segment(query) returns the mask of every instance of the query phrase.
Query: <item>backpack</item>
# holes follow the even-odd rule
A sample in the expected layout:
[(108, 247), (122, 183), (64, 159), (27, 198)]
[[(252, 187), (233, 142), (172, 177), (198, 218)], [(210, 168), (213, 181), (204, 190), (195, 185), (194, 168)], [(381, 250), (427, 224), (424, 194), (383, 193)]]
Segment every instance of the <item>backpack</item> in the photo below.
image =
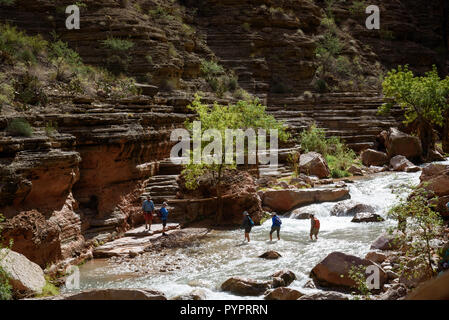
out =
[(320, 221), (316, 218), (314, 218), (315, 224), (315, 228), (319, 229), (320, 227)]
[(161, 218), (162, 218), (162, 214), (161, 209), (163, 208), (160, 208), (157, 212), (158, 217)]
[(248, 219), (251, 227), (255, 226), (254, 225), (254, 223), (252, 219), (248, 216)]
[(275, 218), (276, 223), (280, 226), (282, 223), (281, 219), (277, 216)]

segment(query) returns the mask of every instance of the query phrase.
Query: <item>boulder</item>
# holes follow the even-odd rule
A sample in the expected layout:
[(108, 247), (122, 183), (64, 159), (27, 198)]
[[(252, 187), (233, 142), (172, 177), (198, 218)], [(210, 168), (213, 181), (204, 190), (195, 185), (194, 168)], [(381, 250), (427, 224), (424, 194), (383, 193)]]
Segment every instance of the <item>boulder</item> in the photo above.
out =
[(164, 294), (158, 291), (145, 289), (123, 288), (118, 289), (112, 288), (107, 289), (91, 289), (83, 291), (78, 293), (72, 294), (65, 294), (57, 296), (46, 298), (49, 300), (167, 300)]
[(238, 277), (232, 277), (224, 282), (221, 286), (221, 290), (231, 292), (238, 295), (253, 296), (258, 296), (263, 294), (267, 290), (271, 287), (271, 282), (265, 281), (258, 281), (250, 279)]
[(320, 292), (306, 295), (304, 295), (300, 298), (297, 300), (349, 300), (351, 297), (351, 295), (338, 292), (330, 291), (324, 291)]
[(282, 257), (278, 252), (271, 250), (272, 251), (268, 251), (259, 256), (259, 258), (262, 258), (270, 260), (274, 260), (279, 258)]
[(390, 159), (390, 167), (391, 167), (393, 171), (414, 172), (420, 171), (421, 169), (408, 160), (406, 157), (401, 155), (398, 155)]
[(427, 181), (441, 174), (446, 171), (449, 171), (449, 165), (432, 163), (432, 164), (427, 165), (423, 168), (421, 173), (420, 180), (422, 182)]
[(356, 176), (363, 176), (363, 171), (358, 167), (354, 165), (352, 165), (347, 171), (353, 175)]
[(374, 265), (379, 268), (379, 279), (380, 289), (388, 279), (386, 273), (381, 268), (373, 262), (369, 260), (346, 254), (339, 252), (334, 252), (330, 254), (322, 261), (313, 268), (310, 275), (317, 285), (325, 287), (339, 287), (347, 289), (351, 289), (356, 288), (356, 284), (354, 280), (350, 278), (349, 274), (351, 270), (351, 268), (361, 266), (366, 267)]
[(402, 298), (406, 296), (407, 292), (407, 290), (405, 286), (401, 284), (395, 284), (385, 292), (380, 295), (380, 300), (397, 300)]
[(365, 166), (369, 167), (370, 166), (382, 166), (387, 163), (388, 163), (388, 157), (386, 153), (379, 151), (371, 149), (367, 149), (363, 151), (362, 150), (361, 156), (362, 162)]
[(387, 256), (383, 252), (377, 251), (371, 251), (366, 254), (365, 259), (372, 261), (379, 264), (383, 263), (386, 260)]
[(371, 213), (375, 213), (375, 210), (372, 206), (365, 204), (353, 201), (354, 200), (348, 200), (337, 203), (331, 210), (330, 214), (334, 216), (354, 216), (359, 213), (366, 212)]
[(325, 178), (330, 176), (330, 171), (326, 161), (322, 155), (318, 153), (314, 152), (310, 152), (305, 154), (300, 155), (299, 164), (299, 168), (300, 172), (309, 175), (317, 176), (319, 178)]
[(385, 142), (387, 152), (389, 159), (399, 155), (403, 156), (410, 160), (420, 160), (422, 153), (422, 147), (420, 139), (418, 137), (407, 134), (400, 131), (396, 128), (390, 128), (387, 132)]
[(379, 250), (383, 251), (390, 250), (395, 250), (399, 248), (400, 248), (402, 242), (399, 237), (401, 235), (397, 233), (389, 234), (384, 233), (377, 238), (375, 240), (372, 245), (371, 244), (370, 250)]
[(344, 188), (334, 188), (312, 189), (284, 190), (269, 190), (264, 192), (262, 200), (263, 206), (269, 207), (276, 212), (283, 213), (287, 212), (299, 206), (316, 203), (337, 201), (347, 199), (350, 197), (348, 187)]
[(312, 212), (305, 211), (303, 208), (300, 208), (293, 211), (292, 212), (290, 216), (290, 218), (302, 220), (309, 219)]
[(292, 271), (286, 270), (281, 270), (270, 276), (277, 278), (280, 278), (284, 280), (285, 286), (287, 286), (291, 284), (295, 279), (296, 281), (296, 276)]
[(284, 287), (280, 287), (273, 290), (268, 293), (264, 298), (267, 300), (297, 300), (304, 295), (300, 292), (296, 290), (289, 288)]
[(10, 284), (11, 284), (15, 296), (20, 298), (25, 296), (32, 295), (41, 294), (43, 288), (46, 284), (44, 273), (41, 267), (35, 263), (29, 260), (23, 255), (8, 249), (0, 249), (0, 265), (4, 271), (8, 274)]
[(379, 215), (374, 213), (368, 212), (360, 212), (355, 215), (351, 221), (352, 222), (356, 223), (371, 222), (381, 222), (385, 220)]
[(206, 300), (206, 294), (204, 290), (200, 289), (196, 289), (191, 292), (187, 294), (177, 296), (172, 299), (174, 300)]

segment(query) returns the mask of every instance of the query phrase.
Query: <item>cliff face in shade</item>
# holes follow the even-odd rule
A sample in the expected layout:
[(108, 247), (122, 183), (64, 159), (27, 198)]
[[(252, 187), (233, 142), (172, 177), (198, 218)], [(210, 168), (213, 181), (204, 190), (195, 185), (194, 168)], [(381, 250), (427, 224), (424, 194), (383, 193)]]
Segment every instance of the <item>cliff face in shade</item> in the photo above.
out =
[[(354, 149), (360, 150), (374, 145), (376, 135), (383, 130), (399, 124), (400, 112), (388, 117), (377, 117), (377, 108), (382, 102), (378, 85), (378, 73), (407, 62), (417, 72), (427, 71), (433, 63), (445, 71), (446, 61), (442, 48), (447, 44), (446, 38), (444, 2), (436, 1), (374, 0), (381, 8), (381, 31), (369, 31), (364, 26), (365, 16), (354, 17), (346, 5), (335, 5), (333, 11), (340, 35), (344, 41), (343, 54), (359, 60), (366, 89), (322, 94), (316, 91), (314, 83), (317, 67), (315, 50), (324, 32), (321, 22), (325, 14), (325, 2), (301, 0), (194, 0), (168, 1), (142, 0), (132, 1), (86, 0), (81, 8), (81, 30), (65, 29), (65, 8), (73, 1), (17, 0), (14, 6), (0, 8), (0, 21), (16, 25), (30, 34), (41, 34), (49, 40), (53, 30), (82, 56), (84, 63), (106, 67), (112, 54), (102, 43), (110, 37), (132, 40), (134, 46), (125, 53), (130, 60), (126, 73), (141, 82), (156, 86), (146, 88), (142, 96), (125, 99), (77, 96), (59, 92), (49, 96), (49, 110), (19, 112), (0, 116), (0, 212), (6, 216), (5, 236), (14, 240), (13, 250), (18, 251), (43, 267), (51, 262), (82, 257), (87, 247), (113, 238), (140, 220), (140, 198), (147, 180), (158, 173), (161, 161), (169, 156), (171, 145), (169, 138), (172, 130), (181, 127), (189, 115), (186, 108), (196, 91), (206, 92), (206, 102), (218, 101), (225, 103), (235, 99), (229, 92), (219, 99), (201, 74), (201, 61), (214, 59), (237, 75), (240, 86), (261, 98), (275, 117), (286, 121), (295, 136), (313, 121), (327, 130), (328, 134), (340, 136)], [(32, 137), (14, 137), (5, 131), (9, 120), (20, 115), (37, 130)], [(198, 210), (185, 209), (194, 217), (211, 213), (208, 203), (198, 205)], [(50, 121), (56, 124), (58, 132), (51, 136), (45, 135), (44, 126)], [(236, 223), (241, 216), (231, 214), (229, 219)], [(233, 203), (240, 209), (245, 203)], [(253, 203), (253, 198), (241, 200)]]

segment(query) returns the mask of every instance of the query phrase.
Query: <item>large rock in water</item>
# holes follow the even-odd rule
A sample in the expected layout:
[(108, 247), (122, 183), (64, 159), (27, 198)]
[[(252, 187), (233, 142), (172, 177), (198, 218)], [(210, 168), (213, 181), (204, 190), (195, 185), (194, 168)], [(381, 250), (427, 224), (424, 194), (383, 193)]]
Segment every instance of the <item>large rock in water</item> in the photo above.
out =
[(272, 251), (268, 251), (259, 256), (259, 258), (262, 258), (270, 260), (274, 260), (279, 258), (282, 257), (278, 252), (271, 250)]
[(167, 300), (164, 294), (158, 291), (145, 289), (136, 289), (132, 288), (128, 289), (127, 288), (119, 289), (112, 288), (110, 289), (92, 289), (73, 294), (72, 293), (46, 298), (49, 300)]
[(326, 161), (322, 155), (316, 152), (310, 152), (305, 154), (300, 155), (299, 166), (300, 172), (309, 175), (317, 176), (319, 178), (325, 178), (330, 176), (330, 171)]
[(384, 251), (389, 250), (394, 250), (398, 249), (401, 245), (402, 244), (400, 238), (401, 235), (397, 233), (390, 234), (384, 234), (381, 235), (377, 238), (375, 239), (370, 248), (372, 250), (380, 250)]
[(375, 209), (372, 206), (365, 204), (353, 201), (354, 200), (347, 200), (339, 203), (334, 206), (331, 210), (331, 215), (336, 216), (354, 216), (359, 213), (366, 212), (371, 213), (375, 213)]
[(263, 294), (267, 290), (271, 287), (271, 282), (265, 281), (259, 281), (238, 277), (232, 277), (224, 282), (221, 286), (221, 290), (231, 292), (235, 294), (249, 296), (258, 296)]
[(399, 155), (396, 156), (390, 159), (390, 166), (394, 171), (415, 172), (420, 171), (421, 169), (408, 160), (405, 156)]
[(367, 149), (363, 151), (362, 150), (361, 156), (362, 162), (365, 166), (369, 167), (370, 166), (382, 166), (388, 163), (388, 157), (386, 153), (379, 151), (371, 149)]
[(290, 285), (295, 279), (296, 281), (296, 276), (292, 271), (286, 270), (281, 270), (271, 275), (272, 277), (276, 278), (280, 278), (284, 281), (285, 285), (286, 286)]
[(280, 213), (284, 213), (293, 209), (298, 206), (316, 203), (337, 201), (347, 199), (350, 197), (348, 187), (343, 188), (309, 189), (287, 190), (269, 190), (263, 193), (262, 204)]
[(300, 292), (296, 290), (289, 288), (284, 287), (280, 287), (275, 289), (271, 291), (266, 295), (265, 295), (264, 299), (269, 300), (297, 300), (304, 295)]
[(389, 159), (399, 155), (403, 156), (410, 160), (420, 160), (422, 155), (422, 146), (420, 141), (418, 137), (407, 134), (400, 131), (396, 128), (391, 128), (387, 131), (382, 133), (385, 137), (385, 145)]
[(307, 295), (304, 295), (300, 298), (297, 300), (349, 300), (351, 297), (351, 295), (338, 292), (330, 291), (322, 291), (324, 292), (320, 292)]
[(356, 288), (356, 282), (349, 277), (349, 273), (352, 267), (356, 267), (360, 266), (367, 267), (373, 265), (377, 266), (379, 269), (379, 283), (381, 288), (388, 279), (387, 275), (381, 268), (371, 261), (354, 256), (345, 254), (340, 252), (334, 252), (330, 254), (322, 261), (313, 268), (310, 275), (316, 284), (325, 287), (342, 287), (346, 289), (351, 289)]
[(358, 223), (377, 222), (381, 222), (385, 220), (379, 215), (374, 213), (368, 212), (360, 212), (362, 213), (357, 213), (351, 221), (351, 222)]
[(46, 283), (43, 271), (39, 265), (29, 260), (22, 254), (6, 249), (0, 249), (0, 265), (7, 274), (8, 274), (10, 283), (13, 287), (14, 295), (19, 298), (30, 295), (34, 295), (42, 293), (42, 290)]
[(423, 169), (420, 179), (422, 183), (417, 187), (423, 188), (432, 193), (433, 195), (438, 196), (438, 201), (436, 209), (441, 215), (445, 217), (449, 217), (449, 210), (446, 205), (449, 201), (449, 166), (445, 165), (431, 164)]

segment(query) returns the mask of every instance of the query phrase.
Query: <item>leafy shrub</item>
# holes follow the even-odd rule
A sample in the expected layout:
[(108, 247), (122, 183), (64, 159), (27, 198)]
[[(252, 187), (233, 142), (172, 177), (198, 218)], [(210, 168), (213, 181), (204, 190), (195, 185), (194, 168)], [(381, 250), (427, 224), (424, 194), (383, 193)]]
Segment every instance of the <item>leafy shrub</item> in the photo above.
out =
[[(441, 217), (435, 210), (435, 203), (438, 203), (438, 198), (433, 196), (430, 192), (422, 188), (415, 188), (409, 197), (399, 197), (400, 202), (389, 210), (388, 216), (397, 220), (398, 222), (397, 226), (390, 229), (390, 233), (397, 231), (401, 231), (395, 233), (397, 238), (397, 243), (405, 243), (406, 239), (408, 243), (405, 249), (404, 256), (413, 259), (417, 265), (424, 264), (430, 273), (434, 274), (433, 261), (432, 256), (436, 250), (432, 247), (431, 242), (442, 234), (443, 221)], [(399, 263), (401, 271), (406, 273), (409, 278), (421, 276), (417, 273), (419, 268), (413, 268), (417, 270), (410, 270), (407, 265), (407, 258)], [(397, 194), (399, 190), (393, 190)]]
[(354, 151), (350, 149), (337, 137), (333, 137), (327, 138), (324, 129), (318, 128), (313, 123), (309, 128), (301, 133), (299, 139), (300, 139), (301, 147), (305, 152), (315, 151), (323, 155), (328, 163), (329, 168), (333, 177), (339, 178), (351, 175), (346, 170), (356, 162), (356, 155)]
[(365, 13), (365, 11), (368, 6), (367, 2), (364, 0), (360, 0), (362, 1), (354, 1), (352, 5), (350, 6), (349, 11), (352, 16), (356, 17), (360, 17), (364, 15)]
[(14, 27), (7, 25), (0, 25), (0, 58), (12, 63), (19, 61), (32, 63), (36, 62), (36, 56), (43, 52), (47, 48), (47, 43), (40, 35), (36, 36), (28, 36)]
[[(1, 267), (0, 268), (0, 300), (11, 300), (12, 298), (12, 287), (9, 281), (9, 277), (5, 270)], [(2, 231), (2, 227), (0, 223), (0, 248), (1, 250), (3, 247), (2, 243), (3, 243)], [(4, 218), (2, 214), (0, 214), (0, 222), (1, 224), (4, 220)], [(5, 257), (0, 254), (0, 262)]]
[(327, 91), (328, 89), (327, 82), (323, 79), (317, 79), (315, 85), (315, 86), (318, 91), (318, 92), (323, 93)]
[(224, 68), (220, 65), (214, 61), (212, 61), (202, 60), (200, 69), (203, 76), (209, 77), (212, 76), (216, 76), (220, 75), (224, 73)]
[(15, 118), (8, 124), (7, 129), (8, 132), (14, 135), (17, 135), (29, 137), (33, 134), (33, 130), (29, 123), (25, 120), (20, 118)]
[(12, 86), (7, 83), (7, 79), (5, 75), (2, 73), (0, 73), (0, 110), (1, 112), (3, 106), (11, 103), (14, 98), (14, 90), (13, 86)]
[(134, 47), (134, 43), (131, 41), (110, 37), (103, 41), (102, 42), (103, 46), (109, 51), (108, 56), (106, 60), (106, 65), (110, 71), (117, 75), (124, 72), (127, 72), (129, 65), (131, 61), (131, 57), (127, 51)]
[(18, 80), (15, 84), (17, 93), (16, 95), (16, 99), (21, 102), (25, 104), (38, 105), (45, 105), (47, 102), (47, 96), (43, 90), (42, 85), (37, 77), (27, 72), (23, 75), (19, 76)]
[(115, 51), (126, 51), (130, 49), (135, 45), (132, 41), (126, 40), (110, 37), (109, 36), (106, 40), (102, 41), (103, 46), (110, 50)]
[(13, 6), (15, 4), (15, 0), (0, 0), (0, 6)]

